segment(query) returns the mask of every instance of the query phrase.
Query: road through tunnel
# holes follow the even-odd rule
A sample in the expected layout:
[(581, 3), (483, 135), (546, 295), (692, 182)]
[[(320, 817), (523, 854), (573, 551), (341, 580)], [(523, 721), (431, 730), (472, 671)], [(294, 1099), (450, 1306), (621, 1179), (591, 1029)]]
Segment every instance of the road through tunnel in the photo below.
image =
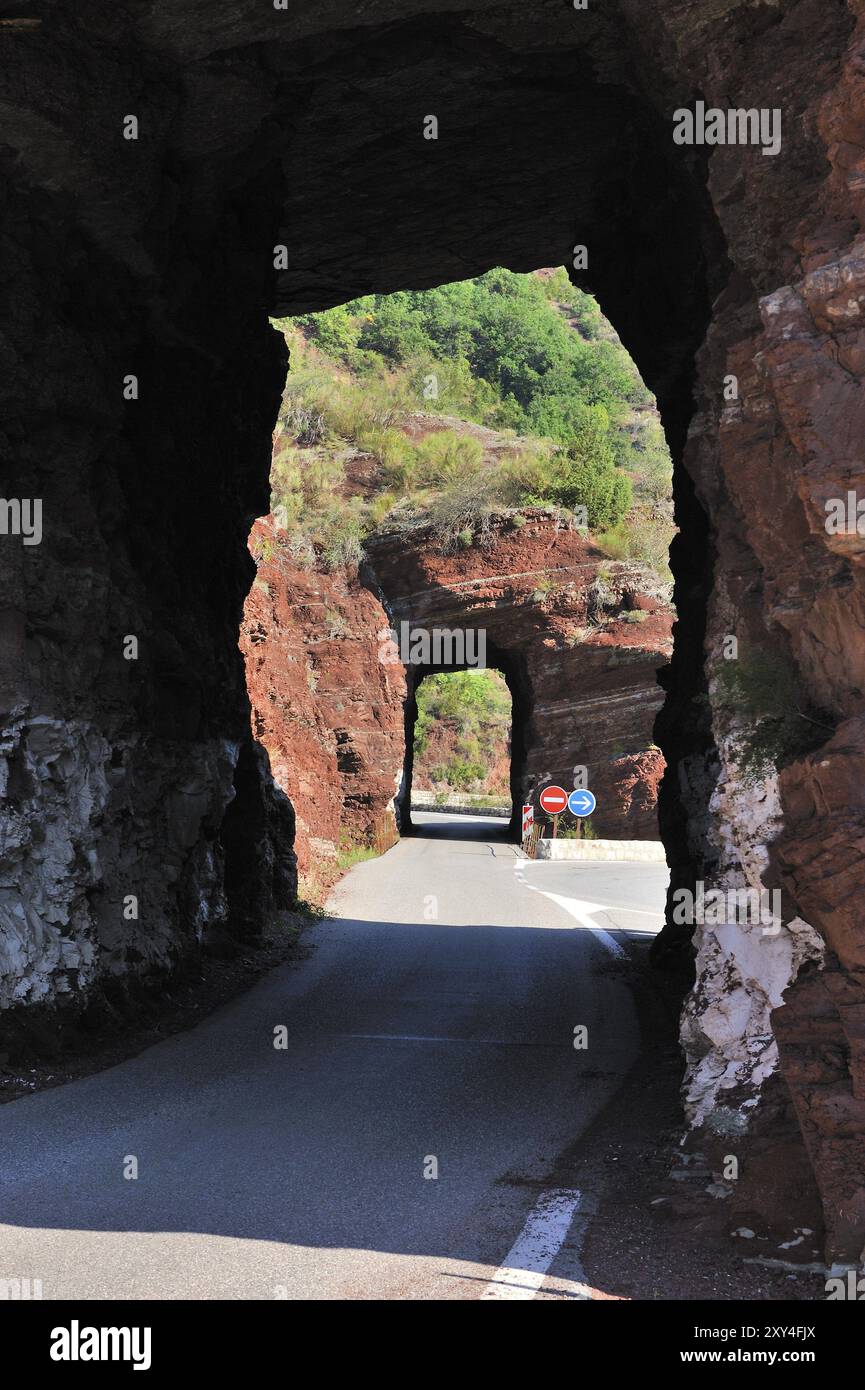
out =
[[(170, 970), (232, 925), (248, 936), (292, 894), (291, 811), (254, 744), (237, 628), (255, 571), (246, 545), (253, 521), (267, 513), (271, 434), (286, 370), (283, 350), (266, 317), (316, 311), (368, 292), (443, 284), (490, 269), (565, 265), (598, 299), (657, 398), (672, 455), (679, 536), (672, 553), (678, 619), (656, 734), (666, 760), (660, 815), (675, 891), (760, 884), (783, 892), (783, 931), (753, 938), (739, 922), (696, 923), (696, 984), (685, 1013), (689, 1117), (705, 1125), (752, 1126), (767, 1077), (786, 1089), (821, 1189), (833, 1257), (858, 1256), (865, 1241), (861, 1008), (865, 944), (857, 906), (865, 873), (857, 838), (865, 761), (862, 535), (825, 527), (825, 506), (861, 486), (863, 291), (861, 9), (838, 0), (790, 0), (771, 6), (632, 0), (581, 10), (545, 3), (529, 13), (487, 0), (441, 9), (416, 0), (293, 12), (216, 0), (204, 25), (194, 1), (81, 0), (73, 12), (46, 0), (49, 25), (0, 38), (16, 52), (2, 73), (6, 302), (2, 393), (9, 496), (41, 501), (41, 543), (2, 535), (4, 810), (2, 1008), (77, 1008), (104, 985)], [(783, 112), (780, 150), (674, 141), (674, 113), (697, 103)], [(691, 933), (671, 920), (658, 959), (692, 966)], [(742, 775), (756, 728), (772, 736), (755, 782)], [(401, 560), (385, 546), (369, 562), (385, 595)], [(744, 659), (733, 695), (721, 675), (733, 637)], [(771, 659), (791, 722), (759, 674)], [(548, 713), (564, 728), (579, 714), (564, 705)], [(626, 663), (608, 670), (625, 691)]]

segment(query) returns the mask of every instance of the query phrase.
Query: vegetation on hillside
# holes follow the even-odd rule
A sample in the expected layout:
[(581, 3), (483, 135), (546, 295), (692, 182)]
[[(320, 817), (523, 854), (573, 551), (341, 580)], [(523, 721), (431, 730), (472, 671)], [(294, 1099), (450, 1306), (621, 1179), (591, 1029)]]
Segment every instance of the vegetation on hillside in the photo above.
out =
[(491, 668), (430, 675), (421, 682), (416, 693), (418, 709), (414, 738), (414, 786), (448, 792), (494, 793), (506, 799), (509, 794), (509, 749), (511, 718), (511, 696), (503, 677)]
[[(273, 505), (298, 560), (311, 562), (317, 542), (330, 568), (358, 562), (365, 537), (377, 531), (431, 525), (445, 549), (484, 543), (492, 513), (534, 506), (554, 507), (569, 524), (585, 524), (614, 558), (641, 558), (663, 572), (671, 533), (670, 462), (654, 405), (632, 362), (592, 298), (572, 285), (564, 269), (525, 276), (497, 268), (475, 279), (428, 290), (369, 296), (323, 312), (274, 322), (290, 343), (291, 365), (276, 433), (272, 479)], [(358, 484), (358, 459), (370, 463)]]

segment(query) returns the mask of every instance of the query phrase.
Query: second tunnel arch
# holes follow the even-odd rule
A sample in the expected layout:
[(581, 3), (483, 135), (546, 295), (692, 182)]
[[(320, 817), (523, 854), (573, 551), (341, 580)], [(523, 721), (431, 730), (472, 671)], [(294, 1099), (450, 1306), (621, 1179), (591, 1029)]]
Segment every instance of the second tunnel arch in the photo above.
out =
[[(653, 726), (664, 699), (655, 675), (671, 654), (671, 612), (663, 595), (652, 590), (640, 594), (641, 566), (611, 561), (573, 526), (565, 525), (542, 509), (530, 509), (525, 524), (517, 527), (506, 514), (491, 519), (489, 545), (449, 554), (421, 530), (408, 547), (400, 534), (375, 536), (369, 541), (366, 579), (382, 599), (396, 631), (432, 633), (436, 630), (483, 633), (487, 664), (502, 670), (512, 692), (514, 732), (511, 784), (514, 818), (531, 792), (550, 780), (572, 786), (575, 765), (588, 766), (599, 806), (592, 820), (598, 834), (620, 839), (658, 839), (656, 796), (664, 762), (653, 740)], [(585, 626), (600, 575), (610, 618), (601, 630)], [(406, 741), (413, 721), (411, 667), (407, 668)], [(644, 622), (635, 627), (624, 619), (637, 602), (644, 607)], [(406, 787), (400, 791), (400, 814), (404, 824)], [(543, 591), (537, 589), (539, 575), (546, 580)]]

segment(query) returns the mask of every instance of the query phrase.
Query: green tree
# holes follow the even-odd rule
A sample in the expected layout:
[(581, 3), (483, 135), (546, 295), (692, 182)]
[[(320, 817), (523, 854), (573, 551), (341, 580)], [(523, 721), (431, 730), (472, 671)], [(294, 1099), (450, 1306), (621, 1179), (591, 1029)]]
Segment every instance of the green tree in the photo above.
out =
[(317, 313), (304, 316), (296, 321), (316, 344), (322, 352), (331, 357), (340, 359), (357, 347), (360, 330), (360, 325), (351, 305), (345, 304)]
[(580, 506), (586, 507), (588, 524), (592, 529), (613, 528), (625, 515), (632, 502), (632, 488), (629, 476), (616, 466), (614, 448), (601, 411), (584, 415), (579, 432), (568, 448), (554, 457), (550, 467), (551, 476), (544, 489), (545, 496), (552, 502), (572, 510)]

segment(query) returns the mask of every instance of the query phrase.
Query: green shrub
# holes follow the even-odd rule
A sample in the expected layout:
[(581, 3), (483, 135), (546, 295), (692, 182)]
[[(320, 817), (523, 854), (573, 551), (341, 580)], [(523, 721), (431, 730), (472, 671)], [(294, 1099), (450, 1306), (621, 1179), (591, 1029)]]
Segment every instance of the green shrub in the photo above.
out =
[(455, 759), (446, 766), (446, 782), (462, 791), (466, 791), (475, 783), (483, 780), (486, 773), (485, 764), (459, 759)]
[(279, 423), (285, 434), (292, 442), (305, 446), (319, 444), (333, 428), (331, 417), (334, 410), (338, 408), (339, 394), (337, 387), (324, 373), (318, 372), (294, 376), (290, 373), (287, 381)]
[(382, 524), (397, 502), (397, 494), (391, 491), (377, 494), (370, 502), (368, 508), (368, 516), (370, 527), (374, 530)]
[(500, 489), (503, 502), (510, 506), (534, 505), (536, 501), (543, 505), (545, 487), (550, 475), (552, 447), (544, 441), (520, 441), (520, 446), (503, 458), (499, 466)]
[(451, 431), (442, 431), (428, 435), (416, 446), (417, 470), (420, 481), (430, 486), (445, 487), (462, 481), (478, 473), (483, 465), (483, 449), (477, 438), (457, 434)]
[(380, 378), (386, 369), (387, 365), (381, 354), (369, 350), (358, 349), (347, 352), (343, 356), (346, 366), (358, 377), (363, 380)]
[[(410, 370), (412, 408), (447, 411), (526, 434), (546, 435), (566, 445), (579, 434), (583, 407), (601, 405), (609, 410), (624, 459), (631, 447), (630, 434), (621, 424), (631, 406), (646, 404), (651, 398), (626, 352), (591, 297), (572, 285), (563, 269), (548, 281), (498, 268), (472, 280), (426, 290), (369, 296), (332, 310), (277, 324), (288, 333), (298, 328), (338, 363), (373, 378), (385, 367)], [(431, 372), (438, 378), (438, 395), (424, 398), (424, 387)]]
[(600, 530), (596, 533), (594, 538), (597, 545), (610, 557), (620, 561), (631, 558), (631, 537), (626, 522), (620, 520), (616, 526)]
[(354, 833), (342, 827), (339, 834), (339, 844), (336, 862), (336, 866), (340, 871), (344, 871), (360, 863), (365, 862), (377, 857), (377, 851), (372, 846), (365, 844), (355, 838)]
[(373, 455), (381, 465), (382, 477), (388, 487), (404, 492), (409, 491), (417, 469), (417, 455), (409, 440), (402, 432), (394, 428), (384, 428), (374, 425), (365, 425), (357, 431), (356, 442), (360, 449)]
[(662, 581), (669, 583), (672, 578), (669, 568), (669, 548), (676, 531), (671, 516), (656, 512), (654, 508), (638, 505), (630, 510), (627, 516), (615, 526), (596, 533), (594, 539), (597, 545), (613, 558), (619, 560), (632, 560), (646, 565), (653, 570)]
[(445, 553), (461, 546), (460, 535), (466, 532), (482, 537), (489, 531), (489, 521), (498, 500), (498, 483), (494, 470), (487, 470), (450, 487), (433, 499), (428, 508), (427, 516), (432, 531)]
[(550, 501), (570, 509), (585, 507), (589, 526), (593, 529), (614, 527), (631, 506), (632, 490), (630, 478), (615, 464), (612, 447), (605, 431), (597, 426), (587, 426), (579, 439), (551, 460), (548, 479), (544, 487), (544, 494)]
[(590, 816), (578, 819), (560, 826), (558, 833), (558, 838), (567, 839), (578, 839), (593, 840), (597, 838), (595, 830)]
[[(533, 504), (570, 513), (585, 506), (589, 525), (613, 557), (642, 560), (664, 574), (672, 523), (669, 507), (669, 454), (655, 414), (643, 408), (652, 401), (629, 358), (592, 298), (573, 286), (563, 268), (544, 278), (497, 269), (471, 280), (430, 290), (368, 296), (324, 312), (275, 322), (289, 344), (291, 365), (277, 427), (272, 489), (281, 529), (315, 540), (333, 563), (342, 552), (355, 564), (362, 539), (387, 519), (390, 530), (407, 529), (429, 521), (444, 550), (490, 541), (490, 515), (501, 508), (516, 509), (515, 528), (524, 524), (519, 509)], [(445, 413), (514, 432), (513, 447), (486, 454), (477, 436), (455, 429), (435, 432), (414, 446), (403, 427), (408, 412)], [(366, 471), (350, 534), (334, 538), (333, 507), (358, 488), (355, 476), (348, 490), (341, 455), (351, 456), (347, 444), (374, 455), (379, 472)]]
[(360, 330), (360, 326), (347, 303), (330, 309), (306, 315), (297, 320), (298, 324), (316, 344), (322, 352), (331, 357), (340, 358), (357, 347)]
[(364, 551), (361, 537), (356, 526), (348, 523), (345, 527), (335, 528), (324, 540), (323, 557), (325, 567), (331, 572), (342, 569), (350, 571), (356, 570), (363, 560)]
[(480, 423), (485, 422), (496, 404), (497, 396), (495, 389), (490, 383), (474, 375), (470, 364), (465, 357), (459, 356), (449, 359), (442, 359), (429, 354), (407, 359), (405, 363), (415, 409), (427, 412), (443, 412)]
[(343, 462), (329, 454), (322, 456), (310, 456), (304, 461), (300, 471), (300, 486), (305, 510), (313, 512), (329, 504), (345, 482), (345, 471)]

